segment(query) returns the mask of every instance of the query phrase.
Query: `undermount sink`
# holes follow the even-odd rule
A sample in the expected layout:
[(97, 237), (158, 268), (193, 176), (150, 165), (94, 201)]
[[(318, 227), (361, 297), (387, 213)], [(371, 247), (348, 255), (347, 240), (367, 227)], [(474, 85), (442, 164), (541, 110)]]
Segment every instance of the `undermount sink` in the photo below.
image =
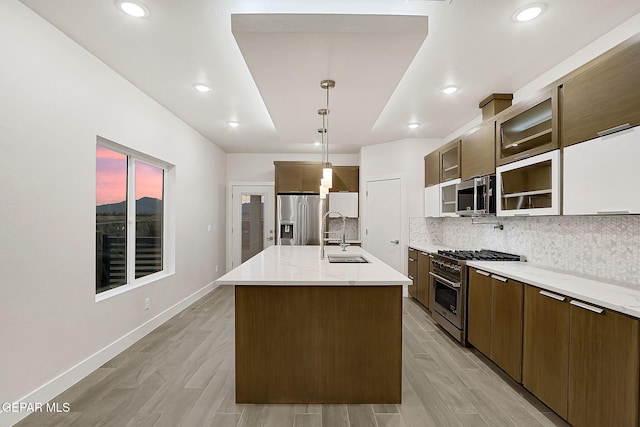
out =
[(360, 255), (350, 254), (331, 254), (327, 256), (329, 263), (370, 263), (367, 259)]

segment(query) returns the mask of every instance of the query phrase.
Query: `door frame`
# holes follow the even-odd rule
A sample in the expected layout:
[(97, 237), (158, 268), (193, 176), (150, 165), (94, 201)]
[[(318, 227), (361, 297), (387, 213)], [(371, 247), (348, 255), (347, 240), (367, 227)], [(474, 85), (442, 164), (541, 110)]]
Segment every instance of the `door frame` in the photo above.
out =
[[(275, 184), (273, 181), (267, 182), (241, 182), (233, 181), (227, 183), (226, 192), (226, 219), (226, 255), (225, 268), (226, 272), (230, 271), (233, 257), (233, 237), (232, 233), (233, 217), (233, 195), (234, 187), (249, 187), (256, 186), (265, 187), (269, 186), (272, 187), (273, 201), (274, 211), (275, 209)], [(275, 210), (274, 213), (274, 223), (273, 225), (274, 235), (275, 240)]]
[(394, 179), (399, 179), (400, 183), (400, 244), (401, 248), (400, 269), (402, 274), (407, 274), (407, 265), (403, 261), (408, 255), (407, 248), (408, 240), (406, 236), (408, 236), (408, 221), (406, 217), (406, 190), (405, 188), (406, 174), (402, 173), (396, 174), (362, 177), (360, 187), (361, 194), (365, 194), (365, 203), (361, 204), (361, 214), (362, 218), (361, 231), (363, 249), (367, 250), (368, 237), (366, 233), (369, 224), (368, 209), (368, 198), (367, 189), (370, 182), (391, 180)]

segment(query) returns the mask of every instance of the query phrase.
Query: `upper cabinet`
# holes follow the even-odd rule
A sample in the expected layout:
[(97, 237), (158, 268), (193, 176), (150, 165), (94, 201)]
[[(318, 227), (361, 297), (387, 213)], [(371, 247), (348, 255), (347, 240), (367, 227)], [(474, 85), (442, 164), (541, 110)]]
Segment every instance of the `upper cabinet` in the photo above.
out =
[(496, 142), (496, 165), (500, 166), (517, 160), (536, 155), (558, 148), (558, 117), (557, 88), (535, 99), (516, 106), (507, 114), (499, 119), (496, 124), (497, 129)]
[(636, 191), (640, 183), (640, 178), (637, 171), (637, 163), (640, 158), (640, 126), (610, 135), (596, 138), (580, 144), (575, 144), (564, 149), (563, 182), (563, 211), (564, 215), (615, 214), (640, 214), (640, 192)]
[(462, 138), (460, 147), (461, 155), (461, 178), (463, 181), (474, 177), (487, 175), (495, 173), (495, 158), (494, 154), (495, 146), (495, 121), (491, 120), (484, 123), (467, 135)]
[(560, 215), (560, 154), (558, 149), (554, 151), (542, 154), (498, 167), (496, 171), (496, 188), (500, 195), (497, 204), (497, 216), (553, 215)]
[(456, 140), (447, 144), (440, 149), (440, 182), (444, 182), (460, 178), (460, 140)]
[(333, 166), (332, 189), (331, 187), (330, 192), (359, 192), (359, 166)]
[(322, 177), (322, 164), (319, 162), (298, 162), (274, 161), (275, 169), (276, 194), (291, 193), (306, 193), (315, 194), (319, 193), (320, 181)]
[(429, 154), (424, 157), (425, 174), (425, 178), (424, 187), (428, 187), (440, 183), (440, 164), (439, 151), (437, 150)]
[(562, 145), (565, 147), (640, 124), (640, 36), (637, 36), (597, 58), (583, 67), (565, 81), (562, 88)]

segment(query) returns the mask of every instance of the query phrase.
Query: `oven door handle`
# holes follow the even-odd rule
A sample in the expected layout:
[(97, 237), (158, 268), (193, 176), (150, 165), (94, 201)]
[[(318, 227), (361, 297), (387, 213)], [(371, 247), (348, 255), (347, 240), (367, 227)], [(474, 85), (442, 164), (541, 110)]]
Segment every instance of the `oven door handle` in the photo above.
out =
[(429, 276), (430, 275), (446, 284), (447, 285), (454, 288), (460, 288), (462, 283), (458, 282), (453, 282), (436, 274), (432, 272), (429, 272)]

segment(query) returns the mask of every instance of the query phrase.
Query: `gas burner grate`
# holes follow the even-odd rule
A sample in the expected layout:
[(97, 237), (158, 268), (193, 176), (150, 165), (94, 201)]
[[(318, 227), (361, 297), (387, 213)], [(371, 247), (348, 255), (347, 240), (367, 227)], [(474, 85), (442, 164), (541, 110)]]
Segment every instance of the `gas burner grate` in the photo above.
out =
[(439, 250), (438, 254), (458, 260), (471, 261), (469, 260), (488, 261), (522, 261), (522, 256), (496, 251), (483, 249), (481, 250)]

